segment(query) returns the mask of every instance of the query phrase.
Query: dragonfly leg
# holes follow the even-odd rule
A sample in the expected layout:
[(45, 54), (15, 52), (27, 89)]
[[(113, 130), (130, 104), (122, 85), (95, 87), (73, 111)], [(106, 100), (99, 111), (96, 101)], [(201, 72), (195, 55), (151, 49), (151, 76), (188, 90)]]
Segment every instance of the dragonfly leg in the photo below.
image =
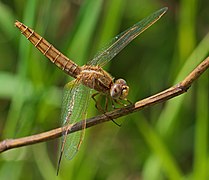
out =
[[(95, 98), (95, 96), (99, 95), (101, 93), (96, 93), (92, 95), (92, 98), (95, 102), (95, 106), (99, 112), (100, 112), (110, 119), (113, 123), (120, 127), (121, 127), (121, 125), (117, 123), (114, 119), (108, 116), (105, 111), (101, 106), (102, 105), (98, 104), (98, 102)], [(105, 107), (107, 111), (108, 105), (108, 98), (106, 97)]]
[(111, 99), (111, 104), (113, 109), (120, 109), (115, 106), (115, 100)]
[(96, 99), (94, 98), (98, 95), (100, 94), (98, 93), (96, 93), (91, 96), (95, 103), (95, 106), (98, 110), (98, 104)]
[(125, 100), (130, 104), (127, 105), (132, 105), (133, 103), (128, 99)]
[(106, 96), (105, 103), (105, 110), (107, 113), (108, 109), (108, 96)]

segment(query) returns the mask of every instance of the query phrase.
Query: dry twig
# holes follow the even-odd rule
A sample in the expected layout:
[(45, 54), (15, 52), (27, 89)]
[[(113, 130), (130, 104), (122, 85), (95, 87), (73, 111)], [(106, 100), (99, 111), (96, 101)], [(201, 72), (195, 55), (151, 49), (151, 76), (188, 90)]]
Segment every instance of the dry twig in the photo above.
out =
[[(115, 119), (140, 110), (146, 107), (154, 105), (158, 103), (164, 102), (170, 99), (186, 92), (194, 81), (209, 67), (209, 57), (207, 57), (204, 61), (197, 66), (183, 81), (178, 84), (163, 91), (159, 93), (139, 101), (132, 105), (119, 109), (106, 113), (106, 115), (100, 115), (86, 120), (86, 127), (88, 128), (95, 125), (108, 121), (111, 119)], [(7, 139), (0, 142), (0, 152), (3, 152), (7, 150), (19, 147), (37, 143), (43, 142), (57, 138), (61, 136), (62, 136), (62, 131), (66, 130), (64, 128), (56, 128), (58, 129), (50, 130), (50, 131), (34, 135), (16, 139)], [(71, 133), (78, 131), (82, 129), (82, 121), (80, 121), (76, 123), (71, 125), (73, 127), (69, 130), (68, 134)]]

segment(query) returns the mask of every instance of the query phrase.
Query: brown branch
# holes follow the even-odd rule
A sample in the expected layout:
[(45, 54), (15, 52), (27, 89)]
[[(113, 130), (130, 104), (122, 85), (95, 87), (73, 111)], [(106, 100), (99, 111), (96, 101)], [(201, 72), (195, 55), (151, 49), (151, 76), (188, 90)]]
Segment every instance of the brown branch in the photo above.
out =
[[(100, 115), (86, 120), (86, 127), (88, 128), (95, 125), (108, 121), (111, 119), (115, 119), (140, 110), (146, 107), (154, 105), (161, 102), (165, 102), (167, 100), (177, 96), (186, 92), (194, 81), (209, 67), (209, 57), (207, 57), (204, 61), (195, 68), (183, 81), (176, 85), (159, 93), (139, 101), (132, 105), (119, 109), (106, 113), (106, 115)], [(3, 152), (7, 150), (19, 147), (37, 143), (46, 141), (54, 139), (59, 137), (62, 136), (62, 132), (66, 127), (62, 128), (59, 128), (35, 135), (25, 137), (16, 139), (11, 139), (3, 140), (0, 144), (0, 152)], [(68, 134), (71, 133), (78, 131), (82, 129), (82, 121), (80, 121), (76, 123), (71, 125), (73, 127), (69, 130)]]

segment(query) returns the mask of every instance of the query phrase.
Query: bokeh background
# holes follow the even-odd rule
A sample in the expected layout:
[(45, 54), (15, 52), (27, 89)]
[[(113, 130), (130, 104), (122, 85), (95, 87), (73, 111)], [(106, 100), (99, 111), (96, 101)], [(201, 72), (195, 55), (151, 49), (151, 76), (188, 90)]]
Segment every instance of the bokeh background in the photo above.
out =
[[(52, 64), (22, 36), (18, 29), (14, 28), (14, 21), (18, 19), (34, 29), (71, 59), (80, 65), (84, 64), (93, 57), (96, 52), (113, 37), (153, 12), (165, 6), (169, 8), (168, 12), (155, 24), (132, 42), (104, 68), (115, 77), (122, 77), (126, 79), (130, 87), (129, 99), (134, 102), (159, 92), (179, 82), (201, 62), (209, 53), (209, 1), (205, 0), (100, 0), (64, 0), (60, 1), (52, 0), (0, 0), (0, 139), (15, 138), (36, 134), (59, 127), (61, 126), (60, 115), (63, 86), (72, 79)], [(59, 176), (56, 176), (57, 161), (59, 153), (59, 145), (60, 139), (11, 150), (0, 154), (0, 179), (28, 179), (106, 179), (110, 180), (121, 179), (142, 179), (149, 180), (172, 179), (209, 179), (209, 153), (208, 149), (209, 141), (208, 130), (209, 110), (209, 71), (207, 71), (192, 86), (187, 93), (166, 102), (119, 119), (118, 123), (123, 124), (120, 128), (111, 122), (105, 123), (86, 130), (85, 139), (77, 156), (71, 161), (63, 159)], [(96, 116), (98, 112), (92, 102), (88, 109), (89, 117)]]

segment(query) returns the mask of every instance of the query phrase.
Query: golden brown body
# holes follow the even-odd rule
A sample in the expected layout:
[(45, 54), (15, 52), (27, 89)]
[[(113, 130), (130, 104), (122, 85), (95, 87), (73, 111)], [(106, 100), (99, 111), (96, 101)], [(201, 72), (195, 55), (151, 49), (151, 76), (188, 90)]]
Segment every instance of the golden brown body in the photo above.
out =
[(75, 78), (79, 75), (81, 70), (79, 66), (64, 55), (55, 48), (48, 42), (42, 37), (31, 29), (26, 26), (22, 23), (16, 20), (15, 25), (18, 29), (19, 28), (21, 32), (34, 46), (48, 58), (51, 62), (55, 64), (61, 69), (71, 76)]
[(113, 83), (113, 78), (105, 71), (100, 67), (99, 66), (95, 66), (85, 65), (81, 67), (80, 67), (60, 52), (53, 46), (42, 37), (19, 21), (15, 21), (16, 28), (17, 26), (25, 37), (40, 51), (53, 63), (55, 64), (61, 69), (71, 76), (75, 78), (79, 81), (84, 85), (90, 88), (103, 93), (108, 94)]
[(21, 33), (40, 51), (53, 63), (55, 64), (66, 73), (71, 76), (75, 78), (78, 82), (80, 82), (84, 85), (99, 92), (109, 95), (114, 99), (125, 99), (128, 94), (129, 88), (126, 84), (125, 80), (120, 79), (115, 82), (113, 82), (113, 78), (105, 71), (99, 66), (85, 65), (81, 67), (80, 67), (60, 52), (52, 45), (42, 37), (31, 29), (22, 23), (16, 20), (15, 25), (15, 26), (20, 29)]

